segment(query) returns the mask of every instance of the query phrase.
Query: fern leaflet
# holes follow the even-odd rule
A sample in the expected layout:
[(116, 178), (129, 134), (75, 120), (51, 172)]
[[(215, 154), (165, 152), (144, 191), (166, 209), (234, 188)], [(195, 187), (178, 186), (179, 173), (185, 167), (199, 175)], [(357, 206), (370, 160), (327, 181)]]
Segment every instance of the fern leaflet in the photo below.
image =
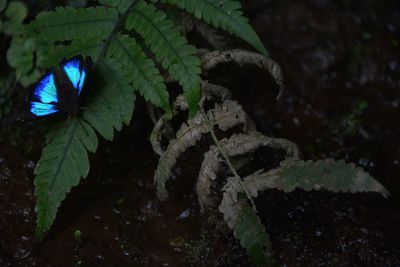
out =
[(163, 68), (167, 69), (173, 78), (178, 80), (184, 91), (189, 107), (190, 116), (194, 116), (197, 110), (197, 105), (200, 99), (200, 86), (201, 80), (200, 75), (201, 71), (200, 66), (200, 61), (197, 55), (197, 51), (195, 47), (188, 44), (185, 38), (179, 32), (171, 20), (167, 18), (165, 13), (159, 10), (153, 5), (140, 1), (132, 7), (132, 10), (126, 21), (126, 26), (127, 30), (135, 30), (143, 37), (146, 44), (155, 55), (157, 60), (162, 64)]
[(129, 83), (130, 79), (122, 71), (122, 66), (114, 60), (106, 57), (106, 58), (99, 60), (97, 77), (101, 78), (100, 85), (92, 97), (91, 101), (86, 108), (82, 115), (84, 119), (92, 125), (106, 140), (113, 140), (114, 129), (121, 130), (123, 123), (129, 124), (133, 113), (135, 96)]
[(332, 159), (312, 161), (294, 161), (288, 160), (281, 163), (281, 167), (270, 171), (264, 175), (260, 175), (268, 182), (268, 186), (282, 190), (286, 192), (291, 192), (297, 188), (301, 188), (308, 191), (313, 190), (319, 190), (324, 189), (335, 192), (375, 192), (380, 193), (384, 196), (388, 196), (389, 192), (375, 179), (362, 169), (358, 167), (353, 163), (347, 164), (342, 160), (336, 161)]
[(81, 39), (91, 39), (89, 38), (105, 39), (109, 36), (118, 21), (118, 13), (116, 9), (112, 8), (96, 7), (76, 9), (72, 8), (57, 7), (54, 11), (45, 12), (38, 15), (36, 19), (27, 26), (27, 31), (35, 37), (35, 38), (45, 40), (49, 42), (56, 41), (63, 41)]
[(237, 223), (234, 227), (234, 236), (239, 240), (242, 247), (246, 249), (248, 254), (254, 263), (258, 266), (275, 266), (274, 258), (271, 254), (272, 249), (272, 245), (269, 237), (264, 226), (261, 222), (260, 219), (251, 207), (246, 205), (239, 211), (237, 219)]
[(238, 1), (234, 0), (160, 0), (164, 3), (174, 4), (192, 14), (197, 18), (203, 20), (208, 24), (210, 24), (217, 28), (220, 28), (227, 31), (232, 34), (233, 34), (249, 43), (261, 53), (268, 57), (268, 53), (265, 47), (249, 23), (248, 19), (242, 15), (241, 5)]
[(98, 143), (96, 135), (92, 128), (85, 122), (79, 119), (69, 119), (58, 128), (48, 134), (47, 139), (47, 144), (43, 151), (42, 156), (36, 167), (34, 172), (36, 176), (35, 181), (35, 194), (37, 198), (36, 210), (37, 212), (37, 233), (39, 237), (49, 229), (56, 215), (57, 210), (63, 200), (72, 187), (78, 185), (81, 178), (85, 178), (88, 174), (89, 170), (89, 163), (87, 151), (94, 152), (96, 151)]
[(159, 107), (163, 108), (167, 113), (171, 113), (169, 102), (169, 95), (162, 76), (152, 60), (148, 58), (140, 46), (134, 39), (126, 35), (117, 34), (111, 41), (107, 52), (107, 56), (112, 58), (124, 66), (123, 70), (128, 77), (131, 77), (131, 82), (134, 89), (139, 91), (141, 95), (143, 95), (146, 101), (148, 101)]

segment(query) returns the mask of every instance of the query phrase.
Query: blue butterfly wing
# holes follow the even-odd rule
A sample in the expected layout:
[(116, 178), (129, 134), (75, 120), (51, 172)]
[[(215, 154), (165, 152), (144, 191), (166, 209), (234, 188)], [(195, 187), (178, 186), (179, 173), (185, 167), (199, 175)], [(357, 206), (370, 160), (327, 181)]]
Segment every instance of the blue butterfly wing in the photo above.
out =
[(46, 116), (52, 114), (53, 114), (59, 111), (54, 104), (44, 103), (32, 101), (30, 104), (30, 110), (34, 115), (39, 116)]
[[(36, 116), (45, 116), (56, 113), (60, 111), (57, 106), (61, 100), (59, 99), (57, 87), (55, 80), (55, 75), (52, 71), (44, 76), (41, 80), (35, 87), (33, 92), (34, 100), (30, 102), (30, 112)], [(86, 75), (86, 71), (83, 67), (81, 60), (77, 58), (73, 58), (61, 65), (63, 70), (73, 86), (78, 92), (78, 97), (82, 90), (85, 81)], [(61, 90), (63, 88), (58, 88)]]
[(45, 75), (42, 79), (35, 87), (34, 91), (34, 95), (40, 102), (45, 103), (56, 103), (58, 102), (57, 91), (54, 79), (54, 74), (52, 73), (48, 73), (50, 74)]
[(81, 61), (77, 58), (74, 58), (70, 60), (63, 64), (63, 69), (71, 82), (74, 88), (78, 91), (79, 96), (81, 92), (85, 81), (86, 76), (86, 72), (82, 65)]
[(31, 101), (30, 106), (30, 110), (34, 115), (39, 116), (44, 116), (49, 115), (55, 113), (59, 111), (56, 107), (56, 103), (58, 102), (57, 90), (54, 79), (54, 73), (49, 73), (43, 77), (41, 81), (35, 86), (33, 94), (37, 101)]

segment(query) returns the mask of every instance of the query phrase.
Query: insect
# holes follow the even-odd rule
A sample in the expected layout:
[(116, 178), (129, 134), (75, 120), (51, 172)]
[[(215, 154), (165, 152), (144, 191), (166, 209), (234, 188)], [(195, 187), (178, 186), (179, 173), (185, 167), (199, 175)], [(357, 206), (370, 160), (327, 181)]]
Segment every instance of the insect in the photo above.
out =
[(76, 116), (79, 110), (79, 97), (81, 94), (85, 82), (87, 70), (86, 65), (82, 57), (75, 57), (63, 62), (58, 66), (53, 68), (41, 78), (39, 82), (34, 87), (31, 93), (28, 103), (15, 114), (10, 117), (5, 119), (1, 124), (11, 124), (17, 122), (21, 122), (34, 120), (44, 118), (51, 115), (64, 113), (72, 116)]
[(62, 63), (44, 76), (35, 86), (29, 103), (29, 111), (35, 116), (40, 117), (62, 112), (66, 112), (74, 117), (79, 109), (79, 103), (78, 99), (82, 91), (86, 76), (86, 68), (84, 67), (84, 63), (78, 56)]

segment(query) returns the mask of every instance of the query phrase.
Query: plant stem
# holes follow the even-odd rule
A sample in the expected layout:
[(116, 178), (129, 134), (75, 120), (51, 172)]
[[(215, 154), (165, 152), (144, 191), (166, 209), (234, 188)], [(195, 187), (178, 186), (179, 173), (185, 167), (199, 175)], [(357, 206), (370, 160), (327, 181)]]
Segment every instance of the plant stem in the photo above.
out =
[(214, 126), (209, 119), (207, 115), (202, 108), (203, 107), (199, 107), (199, 111), (201, 114), (203, 118), (206, 123), (213, 140), (218, 149), (220, 153), (224, 159), (230, 170), (239, 183), (246, 194), (247, 197), (251, 204), (254, 211), (257, 212), (256, 207), (254, 201), (252, 197), (246, 188), (244, 182), (237, 172), (230, 160), (230, 159), (228, 155), (225, 151), (223, 147), (216, 136), (214, 130)]

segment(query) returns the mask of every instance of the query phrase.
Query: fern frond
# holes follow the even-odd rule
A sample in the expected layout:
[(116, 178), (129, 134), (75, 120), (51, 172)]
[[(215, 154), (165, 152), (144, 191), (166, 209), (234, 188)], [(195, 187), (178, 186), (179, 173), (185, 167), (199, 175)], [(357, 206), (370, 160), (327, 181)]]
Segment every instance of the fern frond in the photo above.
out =
[[(171, 174), (173, 168), (176, 164), (180, 155), (191, 147), (195, 146), (204, 134), (209, 132), (208, 122), (207, 122), (199, 111), (193, 118), (182, 124), (176, 135), (176, 139), (171, 140), (164, 154), (161, 155), (154, 177), (154, 180), (157, 186), (157, 195), (161, 200), (165, 200), (168, 196), (168, 192), (166, 188), (167, 181)], [(218, 127), (221, 131), (226, 131), (240, 125), (243, 125), (243, 131), (247, 130), (249, 123), (251, 123), (240, 105), (236, 101), (226, 100), (222, 105), (215, 105), (215, 108), (207, 112), (207, 116), (213, 125)]]
[(58, 7), (53, 11), (45, 12), (38, 15), (35, 20), (30, 23), (27, 27), (28, 34), (32, 35), (38, 39), (45, 40), (50, 42), (55, 41), (63, 41), (81, 39), (89, 39), (93, 38), (102, 39), (106, 39), (110, 34), (118, 21), (119, 16), (118, 11), (114, 8), (94, 7), (77, 9), (68, 7)]
[(223, 215), (225, 221), (229, 227), (234, 233), (234, 237), (239, 240), (242, 247), (245, 248), (249, 256), (256, 266), (265, 267), (269, 267), (276, 266), (272, 251), (272, 245), (268, 234), (260, 219), (252, 208), (245, 199), (240, 198), (240, 193), (243, 193), (243, 189), (239, 182), (235, 177), (230, 177), (223, 189), (223, 197), (218, 209)]
[(227, 31), (232, 34), (233, 34), (249, 43), (261, 53), (268, 57), (268, 53), (265, 47), (249, 23), (248, 19), (243, 16), (243, 12), (241, 10), (241, 5), (238, 1), (234, 0), (161, 0), (162, 3), (167, 3), (176, 5), (181, 8), (194, 15), (196, 18), (201, 19), (217, 28), (220, 28)]
[(101, 77), (101, 83), (94, 94), (90, 102), (85, 109), (82, 115), (85, 120), (91, 125), (107, 140), (113, 140), (114, 130), (121, 130), (123, 123), (129, 124), (133, 113), (135, 97), (131, 86), (130, 85), (130, 78), (128, 78), (122, 70), (122, 65), (110, 58), (104, 58), (99, 61), (98, 68), (99, 73), (95, 76)]
[(87, 151), (95, 152), (97, 148), (98, 142), (96, 135), (92, 128), (85, 122), (79, 119), (69, 119), (61, 124), (61, 126), (48, 134), (47, 139), (47, 144), (43, 151), (42, 156), (37, 165), (34, 172), (36, 176), (35, 181), (35, 195), (37, 198), (36, 210), (37, 214), (37, 235), (41, 237), (43, 233), (49, 229), (55, 217), (58, 208), (68, 192), (79, 183), (80, 179), (87, 177), (89, 170), (89, 163)]
[(153, 5), (141, 0), (131, 8), (132, 10), (126, 21), (126, 26), (127, 30), (134, 30), (142, 36), (146, 45), (150, 47), (151, 51), (155, 54), (157, 61), (161, 62), (163, 68), (167, 69), (171, 76), (177, 80), (183, 88), (189, 107), (190, 116), (195, 115), (200, 97), (200, 86), (201, 80), (200, 75), (201, 71), (200, 66), (200, 61), (197, 55), (197, 51), (195, 47), (188, 44), (186, 40), (180, 33), (171, 20), (167, 18), (166, 14), (158, 9)]
[(285, 192), (293, 192), (297, 187), (307, 191), (324, 189), (334, 192), (349, 192), (353, 193), (360, 192), (376, 192), (388, 197), (389, 192), (375, 179), (362, 169), (355, 166), (355, 164), (347, 164), (342, 160), (336, 161), (332, 159), (327, 160), (311, 161), (300, 161), (286, 160), (281, 163), (281, 167), (265, 173), (257, 172), (245, 178), (245, 182), (246, 186), (250, 192), (254, 192), (253, 196), (256, 196), (256, 192), (272, 188), (281, 190)]
[(136, 40), (126, 35), (117, 34), (111, 41), (107, 52), (107, 56), (122, 64), (125, 74), (130, 77), (131, 83), (134, 89), (139, 91), (140, 93), (146, 100), (159, 107), (169, 114), (171, 114), (171, 111), (169, 103), (169, 95), (162, 76), (152, 60), (147, 57), (140, 45), (136, 43)]

